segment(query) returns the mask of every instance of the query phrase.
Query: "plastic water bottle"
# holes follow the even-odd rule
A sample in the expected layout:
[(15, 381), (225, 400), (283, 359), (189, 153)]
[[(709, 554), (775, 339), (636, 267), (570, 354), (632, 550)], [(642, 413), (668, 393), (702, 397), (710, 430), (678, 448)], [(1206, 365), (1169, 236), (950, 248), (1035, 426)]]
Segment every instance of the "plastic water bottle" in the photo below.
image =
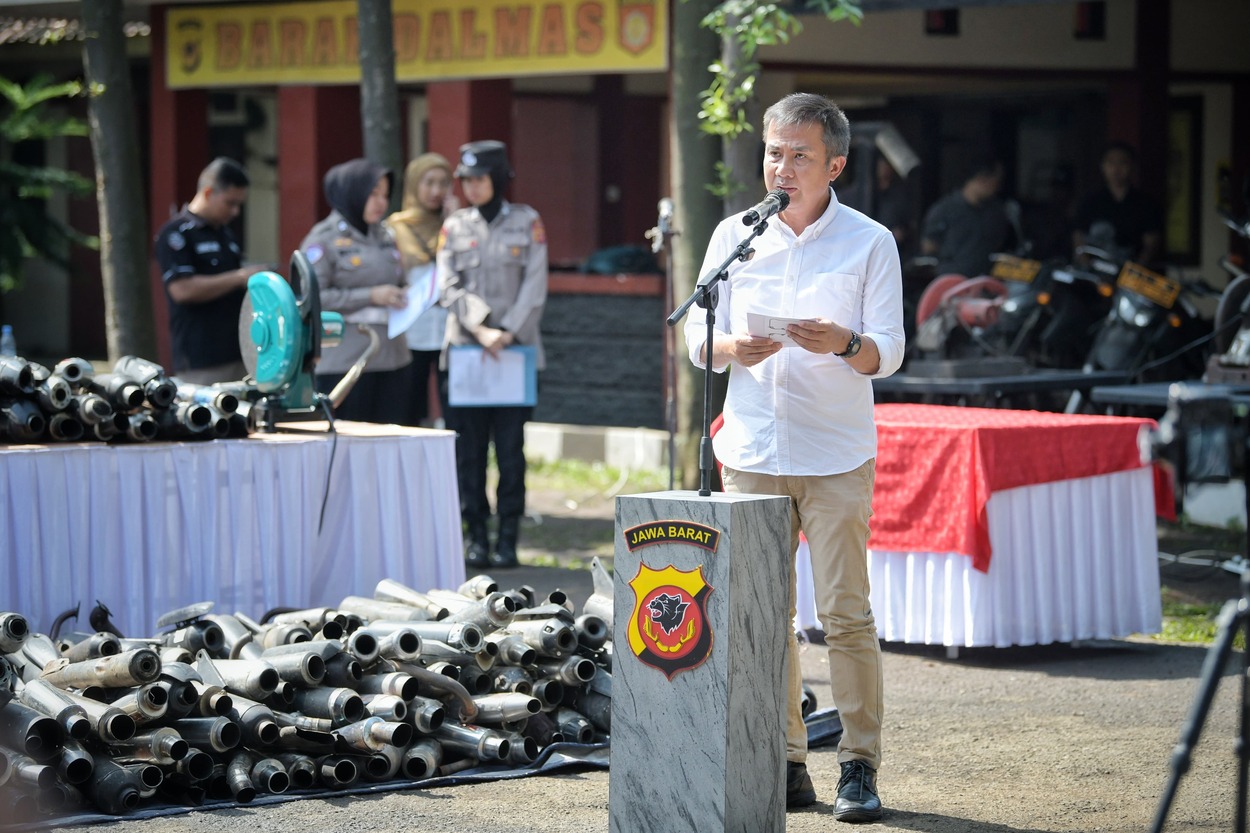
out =
[(5, 323), (0, 329), (0, 356), (17, 356), (16, 344), (11, 325)]

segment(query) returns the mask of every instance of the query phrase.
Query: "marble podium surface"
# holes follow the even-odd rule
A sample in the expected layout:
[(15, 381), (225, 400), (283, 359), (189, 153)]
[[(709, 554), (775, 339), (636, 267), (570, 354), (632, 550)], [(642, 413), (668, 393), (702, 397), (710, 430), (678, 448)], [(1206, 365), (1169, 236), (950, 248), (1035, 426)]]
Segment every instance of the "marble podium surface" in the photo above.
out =
[(784, 831), (784, 724), (789, 563), (789, 499), (783, 497), (673, 491), (617, 498), (614, 570), (614, 641), (610, 830), (615, 833), (644, 831), (766, 833)]

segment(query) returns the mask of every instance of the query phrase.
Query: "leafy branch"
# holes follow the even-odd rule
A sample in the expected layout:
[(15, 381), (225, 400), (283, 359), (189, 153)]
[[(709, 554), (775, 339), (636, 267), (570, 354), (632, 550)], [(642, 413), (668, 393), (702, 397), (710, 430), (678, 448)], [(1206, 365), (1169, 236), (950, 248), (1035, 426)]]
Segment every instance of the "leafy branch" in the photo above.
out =
[[(784, 45), (803, 30), (802, 23), (795, 11), (820, 14), (830, 21), (849, 20), (857, 25), (863, 20), (859, 0), (796, 0), (790, 3), (762, 3), (757, 0), (725, 0), (702, 19), (701, 25), (717, 34), (723, 43), (722, 59), (708, 66), (713, 78), (709, 87), (700, 94), (701, 107), (698, 113), (703, 131), (731, 142), (754, 130), (749, 113), (760, 71), (756, 56), (759, 46)], [(727, 165), (720, 163), (717, 168), (717, 182), (709, 186), (709, 191), (724, 199), (738, 188)]]
[[(81, 197), (94, 193), (94, 182), (76, 173), (52, 167), (27, 165), (0, 157), (0, 293), (19, 286), (25, 260), (40, 257), (68, 268), (67, 244), (72, 243), (98, 249), (98, 238), (81, 233), (48, 215), (44, 201), (59, 191)], [(49, 112), (49, 104), (83, 95), (86, 88), (79, 82), (54, 82), (46, 76), (38, 76), (24, 86), (0, 77), (0, 148), (30, 141), (44, 141), (58, 137), (89, 136), (88, 126), (83, 120)]]

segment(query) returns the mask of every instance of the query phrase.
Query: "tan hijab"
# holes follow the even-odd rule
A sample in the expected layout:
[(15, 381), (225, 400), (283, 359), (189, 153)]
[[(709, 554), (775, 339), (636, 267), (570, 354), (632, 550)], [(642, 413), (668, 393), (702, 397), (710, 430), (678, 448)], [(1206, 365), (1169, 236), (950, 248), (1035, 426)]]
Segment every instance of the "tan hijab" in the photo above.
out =
[(443, 156), (435, 153), (425, 153), (411, 160), (405, 169), (402, 210), (391, 215), (386, 222), (392, 230), (406, 269), (431, 262), (434, 258), (439, 234), (444, 218), (441, 210), (430, 211), (419, 204), (417, 195), (419, 182), (424, 174), (434, 168), (441, 167), (451, 174), (451, 166)]

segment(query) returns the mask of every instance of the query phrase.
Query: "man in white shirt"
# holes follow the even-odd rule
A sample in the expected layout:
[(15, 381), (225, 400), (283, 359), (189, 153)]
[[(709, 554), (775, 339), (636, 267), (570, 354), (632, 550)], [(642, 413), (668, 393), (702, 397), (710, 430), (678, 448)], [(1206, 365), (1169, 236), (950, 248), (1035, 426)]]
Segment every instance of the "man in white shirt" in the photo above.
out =
[[(818, 611), (828, 646), (833, 695), (844, 729), (838, 751), (841, 772), (833, 814), (844, 822), (870, 822), (882, 816), (875, 780), (881, 757), (882, 683), (880, 648), (870, 604), (866, 553), (877, 444), (871, 379), (891, 375), (902, 363), (904, 348), (901, 272), (896, 244), (888, 228), (839, 203), (831, 186), (846, 165), (851, 130), (843, 112), (823, 96), (795, 92), (777, 102), (764, 113), (764, 183), (769, 192), (780, 187), (790, 198), (787, 206), (754, 242), (751, 259), (731, 265), (718, 290), (710, 365), (719, 373), (731, 367), (723, 426), (713, 441), (726, 491), (790, 496), (792, 511), (791, 557), (801, 528), (809, 541)], [(807, 746), (801, 711), (801, 676), (797, 641), (792, 634), (788, 645), (787, 808), (813, 804), (817, 796), (805, 766)], [(708, 247), (702, 275), (724, 263), (744, 234), (742, 214), (720, 222)], [(804, 320), (787, 328), (788, 343), (750, 333), (746, 321), (749, 312)], [(696, 308), (684, 326), (691, 361), (706, 368), (706, 315)], [(789, 622), (795, 615), (793, 556)]]

